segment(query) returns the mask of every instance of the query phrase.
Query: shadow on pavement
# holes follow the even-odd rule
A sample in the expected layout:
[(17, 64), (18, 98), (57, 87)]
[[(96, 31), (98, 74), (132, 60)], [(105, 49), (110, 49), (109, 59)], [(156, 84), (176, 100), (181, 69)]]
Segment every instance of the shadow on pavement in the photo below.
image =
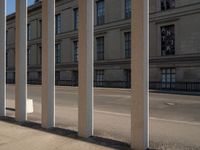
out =
[(89, 138), (83, 138), (79, 137), (77, 132), (69, 130), (56, 127), (50, 129), (46, 129), (41, 127), (41, 124), (36, 123), (28, 121), (24, 123), (20, 123), (15, 120), (14, 118), (5, 116), (7, 117), (0, 117), (0, 120), (5, 122), (18, 125), (29, 128), (39, 130), (43, 132), (52, 133), (50, 134), (55, 134), (57, 135), (66, 137), (71, 138), (82, 141), (107, 147), (112, 148), (119, 150), (131, 150), (130, 145), (126, 143), (121, 142), (114, 140), (104, 138), (95, 136), (93, 136)]

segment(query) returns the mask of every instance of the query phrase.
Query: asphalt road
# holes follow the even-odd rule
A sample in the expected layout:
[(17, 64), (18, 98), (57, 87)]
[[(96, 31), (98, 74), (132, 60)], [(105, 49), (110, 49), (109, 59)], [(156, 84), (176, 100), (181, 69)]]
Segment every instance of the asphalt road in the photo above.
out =
[[(170, 94), (166, 94), (150, 93), (150, 145), (152, 148), (167, 149), (200, 149), (200, 96), (193, 96)], [(130, 142), (130, 90), (124, 89), (104, 89), (96, 88), (94, 94), (94, 106), (95, 110), (94, 117), (94, 135), (126, 142)], [(77, 120), (78, 113), (77, 109), (78, 99), (78, 89), (73, 87), (56, 87), (56, 126), (59, 127), (77, 131)], [(41, 123), (41, 86), (28, 86), (28, 98), (34, 99), (34, 113), (28, 115), (28, 120)], [(13, 85), (7, 85), (7, 103), (8, 107), (14, 108), (15, 90)], [(8, 116), (14, 116), (14, 112), (10, 111), (7, 111)]]

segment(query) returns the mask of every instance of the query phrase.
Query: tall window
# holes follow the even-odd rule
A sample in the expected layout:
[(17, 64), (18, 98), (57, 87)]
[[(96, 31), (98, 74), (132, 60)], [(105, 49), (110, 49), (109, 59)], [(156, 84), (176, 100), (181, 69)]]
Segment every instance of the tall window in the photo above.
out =
[(31, 25), (29, 24), (28, 23), (27, 28), (28, 32), (27, 33), (28, 40), (31, 40)]
[(56, 16), (56, 34), (62, 33), (61, 32), (61, 15), (59, 14), (57, 15)]
[(162, 84), (162, 88), (172, 88), (175, 86), (171, 83), (175, 83), (176, 81), (176, 72), (175, 68), (162, 68), (161, 70), (162, 82), (161, 80)]
[(163, 68), (161, 69), (162, 77), (162, 82), (165, 82), (163, 83), (168, 82), (175, 82), (176, 80), (175, 76), (176, 78), (176, 72), (175, 68)]
[(174, 55), (175, 53), (175, 25), (168, 25), (166, 26), (162, 26), (161, 29), (161, 54), (162, 56), (169, 55)]
[(164, 10), (169, 10), (170, 9), (175, 8), (175, 0), (161, 0), (161, 8), (162, 12)]
[(125, 0), (125, 17), (126, 19), (131, 18), (131, 0)]
[(56, 71), (55, 74), (55, 82), (59, 83), (60, 79), (60, 71)]
[(104, 60), (104, 37), (98, 37), (97, 39), (96, 37), (96, 41), (97, 55), (97, 60)]
[(42, 48), (43, 47), (39, 46), (38, 55), (38, 64), (41, 65), (42, 63)]
[(42, 20), (39, 20), (39, 32), (41, 38), (42, 36)]
[(77, 30), (78, 28), (78, 8), (76, 8), (72, 11), (74, 11), (74, 30)]
[(124, 70), (125, 80), (126, 83), (125, 84), (126, 87), (130, 87), (131, 85), (131, 70), (129, 69), (126, 69)]
[(104, 8), (105, 10), (104, 5), (104, 0), (100, 0), (96, 2), (97, 6), (97, 18), (96, 16), (97, 20), (97, 25), (101, 25), (104, 24), (104, 18), (105, 14), (103, 13), (105, 13), (104, 10), (105, 12)]
[(78, 72), (79, 71), (75, 70), (73, 71), (72, 72), (72, 86), (74, 86), (78, 85)]
[(55, 53), (56, 59), (56, 64), (60, 64), (61, 62), (61, 44), (57, 44), (55, 45), (56, 55)]
[(6, 30), (6, 46), (8, 43), (8, 30)]
[(27, 64), (30, 65), (30, 63), (31, 51), (29, 47), (27, 50)]
[(77, 62), (78, 60), (78, 41), (76, 40), (77, 41), (73, 41), (73, 62)]
[(8, 50), (6, 50), (6, 67), (8, 67)]
[(95, 76), (96, 86), (103, 86), (104, 76), (104, 70), (96, 70), (95, 72)]
[(131, 58), (131, 32), (126, 32), (124, 33), (125, 41), (125, 58)]

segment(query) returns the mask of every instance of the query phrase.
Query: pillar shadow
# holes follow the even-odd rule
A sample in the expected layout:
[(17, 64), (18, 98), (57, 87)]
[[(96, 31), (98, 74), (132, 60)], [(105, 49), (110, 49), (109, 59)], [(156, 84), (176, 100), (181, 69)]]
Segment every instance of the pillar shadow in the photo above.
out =
[(41, 127), (41, 124), (33, 122), (27, 121), (23, 123), (20, 123), (15, 120), (16, 119), (11, 117), (5, 116), (7, 117), (0, 117), (0, 121), (2, 121), (13, 124), (18, 125), (29, 128), (37, 130), (44, 132), (45, 132), (57, 135), (70, 138), (77, 140), (86, 142), (103, 146), (113, 148), (119, 150), (131, 150), (130, 145), (126, 143), (121, 142), (114, 140), (104, 138), (95, 136), (92, 136), (88, 138), (83, 138), (79, 137), (77, 132), (76, 131), (72, 131), (67, 129), (64, 129), (56, 127), (50, 129), (46, 129)]

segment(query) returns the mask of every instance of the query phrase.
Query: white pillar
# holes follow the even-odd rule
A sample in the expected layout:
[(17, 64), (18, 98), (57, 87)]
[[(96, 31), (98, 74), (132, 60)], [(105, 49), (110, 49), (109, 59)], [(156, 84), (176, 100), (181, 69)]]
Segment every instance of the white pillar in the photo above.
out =
[(0, 41), (1, 39), (0, 44), (0, 76), (0, 116), (5, 116), (6, 114), (6, 0), (0, 0)]
[(143, 150), (148, 148), (149, 146), (149, 97), (148, 93), (149, 85), (149, 68), (149, 64), (148, 66), (149, 60), (149, 23), (149, 14), (148, 16), (149, 11), (148, 6), (149, 8), (149, 0), (133, 0), (132, 3), (132, 19), (131, 24), (132, 40), (132, 57), (131, 62), (132, 62), (131, 66), (132, 72), (132, 95), (131, 104), (132, 102), (131, 111), (132, 109), (131, 118), (131, 145), (133, 149), (138, 150)]
[(79, 42), (78, 46), (79, 52), (79, 95), (78, 116), (78, 127), (79, 135), (82, 137), (86, 137), (86, 138), (92, 135), (93, 135), (93, 51), (94, 19), (93, 13), (94, 5), (94, 0), (79, 0), (79, 29), (78, 27), (79, 35)]
[(42, 3), (42, 127), (46, 128), (50, 128), (55, 126), (55, 0), (43, 0)]
[(27, 90), (27, 1), (25, 0), (16, 0), (16, 39), (15, 43), (16, 51), (16, 78), (15, 97), (16, 101), (15, 105), (16, 109), (15, 116), (16, 114), (16, 120), (22, 122), (26, 120), (27, 118), (26, 108)]

